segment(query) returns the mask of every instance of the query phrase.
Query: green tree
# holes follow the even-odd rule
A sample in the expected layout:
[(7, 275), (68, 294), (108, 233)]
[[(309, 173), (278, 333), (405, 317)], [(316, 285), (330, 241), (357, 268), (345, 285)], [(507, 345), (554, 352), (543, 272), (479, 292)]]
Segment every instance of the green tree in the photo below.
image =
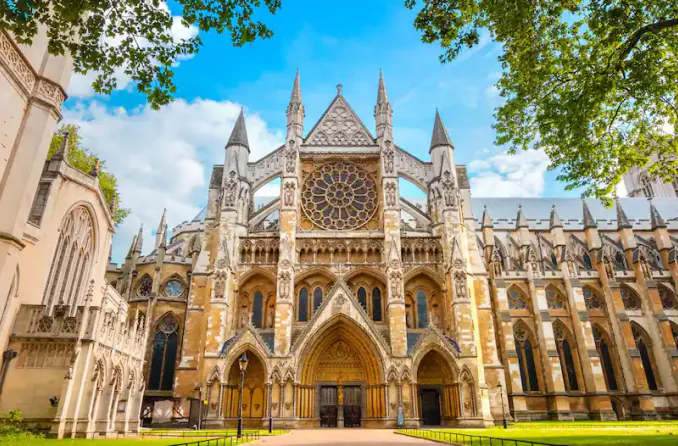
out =
[(504, 71), (496, 85), (505, 101), (495, 111), (496, 145), (507, 145), (511, 153), (531, 149), (544, 150), (551, 160), (550, 168), (561, 170), (558, 179), (567, 183), (567, 189), (582, 188), (585, 196), (595, 196), (608, 202), (616, 185), (631, 166), (647, 166), (650, 174), (666, 181), (674, 180), (678, 171), (678, 139), (675, 132), (678, 115), (678, 2), (663, 0), (405, 0), (406, 7), (415, 8), (422, 4), (415, 20), (415, 28), (422, 32), (422, 40), (428, 43), (439, 42), (443, 50), (441, 62), (451, 61), (464, 49), (478, 44), (481, 31), (486, 30), (504, 48), (500, 58)]
[(88, 173), (92, 172), (97, 162), (100, 162), (98, 176), (100, 189), (107, 203), (111, 208), (112, 215), (116, 224), (121, 224), (129, 214), (130, 210), (121, 207), (120, 198), (117, 187), (117, 178), (111, 173), (106, 171), (105, 165), (105, 161), (100, 160), (87, 149), (82, 146), (82, 140), (79, 134), (79, 128), (72, 124), (60, 126), (52, 138), (47, 157), (49, 160), (62, 144), (64, 136), (68, 132), (67, 151), (67, 160), (70, 165), (84, 173)]
[[(176, 89), (173, 80), (173, 66), (183, 57), (197, 53), (202, 43), (199, 36), (185, 40), (174, 40), (171, 33), (174, 22), (165, 0), (0, 0), (0, 29), (10, 30), (19, 42), (30, 44), (41, 27), (47, 31), (49, 52), (56, 55), (70, 53), (73, 57), (75, 71), (79, 73), (97, 72), (98, 76), (93, 84), (95, 91), (108, 95), (116, 86), (115, 72), (122, 70), (136, 83), (138, 91), (146, 95), (151, 106), (156, 109), (170, 102)], [(203, 32), (214, 30), (218, 33), (228, 32), (232, 43), (236, 46), (271, 37), (273, 32), (261, 22), (253, 18), (255, 11), (264, 5), (272, 15), (281, 7), (280, 0), (177, 0), (171, 4), (180, 8), (184, 26), (193, 25)]]

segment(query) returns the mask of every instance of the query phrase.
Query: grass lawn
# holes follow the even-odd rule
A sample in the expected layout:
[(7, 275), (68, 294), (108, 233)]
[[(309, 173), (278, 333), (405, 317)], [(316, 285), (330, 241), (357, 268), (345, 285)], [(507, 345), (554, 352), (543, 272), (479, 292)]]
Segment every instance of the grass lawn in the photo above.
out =
[[(495, 427), (484, 429), (436, 429), (421, 436), (434, 437), (436, 431), (445, 432), (453, 432), (470, 435), (519, 440), (536, 441), (560, 445), (574, 446), (585, 445), (590, 446), (607, 445), (620, 446), (624, 445), (643, 446), (678, 446), (678, 422), (632, 422), (626, 423), (576, 422), (569, 425), (565, 422), (535, 422), (533, 423), (519, 423), (506, 429)], [(477, 438), (473, 441), (473, 445), (490, 445), (490, 439), (483, 440), (481, 444)], [(471, 445), (469, 437), (463, 442), (460, 436), (458, 442)], [(518, 442), (518, 446), (524, 446), (524, 443)], [(513, 446), (512, 442), (504, 446)]]

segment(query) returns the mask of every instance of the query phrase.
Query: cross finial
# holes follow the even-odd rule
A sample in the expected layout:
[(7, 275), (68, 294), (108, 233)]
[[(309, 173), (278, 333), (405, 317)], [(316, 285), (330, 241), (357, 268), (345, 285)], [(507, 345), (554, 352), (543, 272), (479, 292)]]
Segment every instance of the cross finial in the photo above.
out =
[(336, 89), (337, 87), (337, 95), (341, 95), (341, 93), (343, 86), (341, 84), (337, 84)]

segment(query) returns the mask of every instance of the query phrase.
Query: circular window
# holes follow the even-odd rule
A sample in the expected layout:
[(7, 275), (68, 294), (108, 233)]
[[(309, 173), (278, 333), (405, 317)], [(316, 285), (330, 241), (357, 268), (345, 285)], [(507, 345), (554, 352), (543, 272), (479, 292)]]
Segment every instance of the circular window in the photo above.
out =
[(147, 297), (151, 295), (152, 287), (152, 280), (150, 277), (146, 276), (141, 281), (138, 287), (138, 296), (145, 297)]
[(378, 209), (378, 197), (375, 180), (370, 174), (353, 164), (342, 162), (329, 164), (323, 165), (307, 176), (303, 186), (301, 197), (302, 201), (302, 208), (307, 217), (317, 225), (325, 229), (334, 230), (349, 230), (358, 228), (366, 224)]
[(167, 282), (164, 287), (164, 292), (166, 296), (173, 297), (180, 297), (183, 293), (183, 284), (178, 280), (174, 279)]

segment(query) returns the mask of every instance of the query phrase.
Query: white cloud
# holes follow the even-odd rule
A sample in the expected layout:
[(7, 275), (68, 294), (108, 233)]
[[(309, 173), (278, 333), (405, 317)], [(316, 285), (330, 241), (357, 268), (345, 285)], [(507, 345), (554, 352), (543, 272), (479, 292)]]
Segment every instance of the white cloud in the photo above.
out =
[(543, 151), (525, 151), (514, 155), (504, 152), (482, 160), (475, 160), (468, 164), (471, 186), (474, 196), (487, 197), (536, 197), (543, 193), (545, 185), (545, 174), (550, 161)]
[(494, 85), (491, 85), (485, 89), (485, 96), (491, 99), (495, 98), (499, 96), (499, 92), (498, 88)]
[(628, 192), (625, 184), (622, 180), (620, 183), (618, 183), (615, 189), (615, 195), (618, 197), (624, 197), (628, 196)]
[[(163, 208), (167, 208), (168, 223), (170, 227), (195, 216), (207, 201), (207, 187), (213, 164), (223, 164), (224, 148), (240, 110), (240, 105), (231, 102), (198, 99), (191, 102), (178, 100), (157, 111), (145, 106), (130, 110), (120, 107), (112, 109), (95, 100), (87, 106), (80, 104), (64, 111), (64, 124), (73, 123), (80, 127), (84, 146), (106, 161), (107, 169), (116, 175), (123, 205), (133, 211), (125, 222), (115, 230), (113, 259), (118, 262), (123, 259), (132, 237), (143, 221), (145, 230), (145, 253), (150, 251), (154, 238), (152, 234), (157, 227)], [(272, 130), (256, 115), (246, 115), (246, 122), (251, 150), (250, 160), (255, 160), (277, 147), (284, 137), (281, 132)]]
[[(92, 71), (85, 74), (75, 73), (72, 75), (67, 92), (70, 97), (87, 98), (96, 94), (92, 85), (97, 76), (97, 72)], [(175, 43), (181, 41), (190, 39), (197, 36), (199, 31), (197, 27), (191, 24), (185, 25), (181, 16), (172, 16), (173, 21), (169, 33)], [(123, 67), (119, 67), (114, 70), (114, 77), (116, 80), (116, 90), (130, 90), (132, 81), (131, 76), (125, 73)], [(121, 36), (104, 39), (106, 43), (115, 47), (123, 41)], [(147, 40), (143, 38), (136, 39), (142, 47), (147, 46)], [(159, 8), (169, 14), (169, 9), (165, 3), (161, 3)], [(194, 55), (186, 55), (178, 57), (178, 61), (191, 59)], [(178, 67), (178, 62), (173, 65)]]

